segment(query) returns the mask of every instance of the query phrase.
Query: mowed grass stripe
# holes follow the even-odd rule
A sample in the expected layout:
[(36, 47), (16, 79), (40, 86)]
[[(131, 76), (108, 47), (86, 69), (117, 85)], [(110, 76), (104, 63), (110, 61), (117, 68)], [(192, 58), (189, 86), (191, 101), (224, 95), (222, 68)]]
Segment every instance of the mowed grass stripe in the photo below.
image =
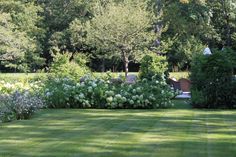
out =
[[(44, 154), (49, 151), (58, 151), (57, 148), (69, 141), (79, 140), (79, 145), (81, 142), (89, 144), (90, 136), (94, 135), (97, 136), (90, 139), (97, 139), (101, 134), (111, 136), (110, 139), (114, 139), (115, 134), (111, 133), (116, 130), (121, 133), (124, 130), (121, 128), (127, 128), (134, 125), (133, 121), (138, 122), (136, 117), (133, 118), (128, 114), (121, 113), (122, 117), (123, 118), (119, 118), (120, 114), (115, 114), (113, 110), (111, 114), (113, 117), (106, 118), (104, 113), (98, 117), (91, 113), (92, 110), (88, 111), (89, 118), (84, 115), (84, 111), (82, 110), (77, 117), (75, 116), (73, 120), (70, 116), (68, 120), (68, 117), (62, 113), (59, 112), (59, 117), (55, 117), (51, 118), (46, 116), (49, 120), (43, 119), (39, 119), (42, 123), (33, 131), (42, 132), (49, 138), (45, 139), (35, 139), (30, 136), (27, 137), (27, 142), (31, 142), (31, 146), (37, 146), (37, 148), (33, 148), (34, 152), (40, 148), (39, 152), (44, 152)], [(81, 125), (78, 124), (79, 132), (72, 132), (78, 127), (67, 127), (68, 123), (75, 121), (74, 119), (85, 119), (87, 120)], [(64, 139), (64, 141), (55, 140), (56, 137)], [(60, 123), (63, 123), (63, 129), (61, 129)], [(86, 128), (89, 130), (85, 132), (82, 128)], [(26, 148), (30, 154), (30, 148), (26, 147)], [(102, 121), (98, 123), (97, 120), (102, 119)], [(86, 136), (86, 141), (80, 141), (85, 138)], [(70, 148), (69, 154), (73, 153)], [(62, 121), (60, 118), (65, 116)], [(24, 132), (22, 129), (18, 132)], [(104, 142), (104, 139), (99, 140)], [(51, 127), (54, 130), (50, 130)], [(111, 132), (108, 130), (114, 130)], [(32, 130), (31, 132), (27, 132), (32, 134)], [(94, 117), (96, 119), (94, 122)], [(78, 147), (76, 149), (78, 152)], [(32, 124), (33, 126), (36, 124)], [(103, 144), (107, 144), (103, 142)], [(25, 155), (27, 154), (22, 154)]]
[(123, 156), (172, 157), (197, 157), (201, 156), (208, 157), (212, 156), (217, 157), (227, 156), (228, 157), (236, 157), (236, 138), (235, 134), (236, 130), (236, 111), (214, 111), (186, 109), (171, 109), (169, 110), (44, 110), (38, 113), (31, 119), (27, 121), (17, 121), (3, 125), (0, 130), (0, 156), (25, 157), (33, 156), (52, 157), (92, 156), (99, 157), (113, 156), (118, 157)]
[[(62, 148), (68, 148), (63, 146), (68, 144), (72, 146), (74, 145), (73, 141), (77, 140), (77, 143), (83, 145), (81, 144), (88, 143), (89, 139), (93, 139), (104, 133), (108, 129), (115, 125), (127, 120), (120, 118), (115, 121), (111, 119), (104, 117), (107, 113), (106, 111), (101, 115), (94, 114), (90, 111), (83, 110), (79, 111), (73, 110), (68, 111), (66, 110), (60, 110), (58, 117), (53, 116), (52, 118), (46, 116), (47, 119), (41, 119), (42, 123), (40, 127), (34, 128), (32, 132), (38, 132), (43, 133), (46, 138), (40, 139), (29, 136), (26, 138), (28, 142), (32, 143), (31, 148), (33, 145), (33, 152), (38, 152), (39, 157), (42, 151), (44, 156), (48, 152), (60, 152)], [(71, 149), (67, 152), (67, 150), (57, 154), (57, 156), (66, 156), (73, 153), (72, 147), (68, 147)], [(29, 147), (25, 147), (23, 152), (27, 152), (30, 155), (32, 155)], [(63, 111), (68, 114), (72, 114), (73, 118), (69, 117), (63, 114)], [(27, 154), (22, 154), (22, 156), (28, 155)], [(111, 113), (117, 116), (118, 114)], [(79, 147), (76, 147), (77, 152)], [(75, 116), (74, 113), (78, 113)], [(81, 119), (85, 119), (82, 122)], [(77, 122), (78, 119), (78, 124)]]
[[(131, 150), (133, 145), (137, 145), (135, 136), (134, 135), (141, 132), (141, 133), (145, 133), (150, 127), (152, 127), (156, 120), (151, 116), (152, 112), (148, 112), (146, 116), (146, 112), (142, 113), (143, 112), (137, 111), (141, 113), (130, 113), (127, 119), (124, 123), (121, 123), (112, 128), (108, 129), (103, 135), (93, 140), (92, 139), (92, 143), (96, 143), (100, 148), (98, 152), (94, 152), (93, 156), (102, 156), (100, 157), (109, 156), (127, 156), (127, 153)], [(144, 151), (143, 148), (142, 151)]]
[[(141, 111), (141, 114), (132, 116), (132, 121), (129, 125), (125, 126), (126, 129), (122, 132), (116, 136), (116, 138), (112, 140), (112, 145), (108, 146), (109, 150), (113, 150), (112, 149), (114, 146), (117, 150), (113, 152), (110, 154), (102, 154), (102, 156), (130, 156), (137, 155), (137, 153), (140, 155), (144, 156), (146, 155), (150, 155), (150, 145), (149, 147), (145, 147), (146, 143), (143, 142), (145, 141), (141, 141), (142, 137), (146, 134), (149, 134), (151, 130), (154, 130), (152, 129), (157, 127), (156, 126), (159, 121), (159, 119), (161, 119), (165, 113), (166, 112), (155, 111), (154, 112), (142, 113)], [(137, 118), (138, 115), (138, 119)]]
[(166, 120), (173, 116), (172, 113), (172, 111), (169, 111), (165, 110), (167, 111), (162, 113), (160, 112), (157, 114), (161, 114), (160, 118), (156, 119), (154, 125), (150, 128), (144, 133), (140, 133), (135, 136), (137, 140), (136, 139), (136, 143), (137, 145), (134, 144), (133, 146), (133, 150), (127, 152), (127, 156), (135, 156), (137, 152), (141, 151), (139, 150), (144, 150), (146, 151), (142, 151), (142, 155), (147, 156), (156, 156), (161, 154), (162, 144), (165, 142), (170, 140), (168, 136), (168, 130), (170, 130), (172, 129), (169, 124), (164, 122)]
[[(192, 116), (191, 119), (191, 125), (190, 129), (188, 133), (188, 138), (186, 138), (186, 140), (184, 144), (183, 153), (181, 156), (188, 157), (188, 156), (195, 157), (207, 157), (207, 138), (205, 138), (205, 135), (207, 131), (206, 126), (205, 118), (202, 116), (201, 111), (195, 110), (190, 112)], [(184, 132), (183, 133), (184, 135)]]
[[(213, 156), (213, 157), (217, 155), (220, 156), (235, 157), (236, 155), (236, 128), (235, 121), (236, 117), (235, 112), (233, 115), (233, 112), (229, 111), (213, 111), (209, 112), (206, 112), (208, 120), (208, 134), (207, 134), (209, 141), (208, 141), (210, 146), (209, 151), (210, 152), (209, 156)], [(223, 150), (228, 150), (226, 151), (221, 151)]]
[[(171, 139), (176, 139), (174, 140), (168, 144), (168, 147), (173, 147), (173, 153), (169, 153), (167, 148), (164, 155), (163, 156), (168, 157), (173, 155), (171, 154), (177, 154), (177, 156), (187, 157), (189, 156), (193, 157), (197, 154), (193, 151), (197, 148), (199, 148), (199, 147), (198, 143), (193, 142), (196, 140), (196, 127), (197, 128), (200, 126), (196, 126), (197, 116), (198, 115), (194, 112), (191, 112), (187, 110), (180, 110), (177, 115), (175, 111), (173, 111), (173, 113), (175, 116), (175, 120), (173, 120), (173, 126), (175, 126), (175, 128), (172, 128), (173, 133), (172, 133), (174, 137), (168, 137)], [(197, 137), (198, 139), (199, 137), (199, 136)], [(194, 149), (191, 148), (195, 147), (194, 148)], [(170, 133), (171, 135), (171, 130)], [(191, 145), (190, 143), (191, 141)]]
[[(190, 137), (192, 136), (191, 128), (193, 124), (192, 122), (194, 117), (193, 113), (190, 112), (185, 110), (178, 110), (178, 112), (171, 110), (173, 111), (168, 113), (166, 118), (161, 120), (159, 124), (161, 124), (156, 128), (163, 128), (158, 132), (161, 132), (160, 137), (161, 140), (156, 140), (157, 149), (154, 150), (152, 156), (159, 156), (172, 157), (174, 153), (177, 156), (181, 156), (181, 157), (185, 156), (194, 155), (193, 154), (189, 148), (191, 148), (191, 146), (188, 142), (194, 140)], [(195, 144), (192, 146), (195, 147)]]

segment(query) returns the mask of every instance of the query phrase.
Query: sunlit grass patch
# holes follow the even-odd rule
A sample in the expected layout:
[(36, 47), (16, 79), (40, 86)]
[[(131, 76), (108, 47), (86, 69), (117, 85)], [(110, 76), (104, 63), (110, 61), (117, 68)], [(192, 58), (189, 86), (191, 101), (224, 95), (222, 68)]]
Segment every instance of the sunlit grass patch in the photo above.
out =
[(236, 154), (236, 125), (235, 121), (236, 117), (236, 111), (230, 110), (204, 110), (180, 109), (146, 110), (54, 110), (43, 110), (37, 113), (31, 120), (17, 121), (10, 123), (3, 124), (0, 130), (0, 156), (41, 156), (45, 157), (50, 156), (102, 156), (144, 156), (183, 157), (206, 156), (223, 157), (221, 156), (234, 157)]

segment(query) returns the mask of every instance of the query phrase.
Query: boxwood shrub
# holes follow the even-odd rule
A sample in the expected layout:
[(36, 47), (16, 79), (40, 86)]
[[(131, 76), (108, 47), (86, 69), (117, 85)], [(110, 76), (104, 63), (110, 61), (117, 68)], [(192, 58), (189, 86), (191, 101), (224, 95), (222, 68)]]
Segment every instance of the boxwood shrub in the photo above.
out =
[(232, 51), (224, 50), (226, 51), (215, 51), (211, 56), (198, 55), (194, 57), (192, 65), (191, 72), (192, 90), (191, 88), (192, 96), (192, 104), (194, 107), (213, 108), (231, 108), (235, 107), (235, 99), (236, 95), (235, 91), (236, 83), (233, 78), (233, 69), (234, 65), (231, 56)]

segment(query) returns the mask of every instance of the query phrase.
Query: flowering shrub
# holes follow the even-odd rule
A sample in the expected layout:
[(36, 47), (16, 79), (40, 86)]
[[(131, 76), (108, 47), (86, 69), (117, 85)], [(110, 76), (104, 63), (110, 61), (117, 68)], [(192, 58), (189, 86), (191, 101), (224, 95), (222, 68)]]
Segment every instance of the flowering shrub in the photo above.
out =
[(106, 104), (108, 108), (163, 108), (170, 107), (173, 105), (171, 101), (172, 96), (173, 98), (173, 93), (170, 89), (165, 82), (160, 82), (156, 80), (154, 80), (148, 81), (147, 79), (143, 79), (143, 80), (139, 82), (136, 84), (122, 84), (120, 87), (106, 92)]
[(15, 113), (16, 119), (28, 119), (33, 113), (39, 109), (44, 107), (44, 103), (43, 99), (40, 98), (42, 97), (33, 94), (27, 91), (22, 91), (24, 92), (17, 92), (13, 93), (10, 97), (10, 106), (11, 110)]
[(97, 78), (98, 79), (94, 79), (89, 76), (84, 78), (84, 81), (81, 83), (76, 82), (68, 78), (52, 78), (46, 82), (44, 90), (45, 94), (45, 99), (50, 108), (110, 108), (114, 109), (119, 108), (157, 108), (170, 107), (172, 104), (170, 100), (173, 96), (173, 93), (167, 84), (163, 81), (157, 81), (155, 76), (150, 80), (144, 79), (135, 84), (127, 84), (123, 83), (119, 84), (113, 84), (112, 82)]
[(70, 90), (71, 90), (74, 85), (75, 87), (75, 82), (72, 80), (67, 78), (63, 78), (51, 77), (45, 82), (45, 86), (44, 93), (47, 104), (51, 107), (64, 108), (67, 106), (69, 107), (69, 104), (68, 106), (70, 95), (72, 94)]
[(41, 108), (43, 108), (45, 103), (41, 97), (33, 94), (27, 91), (23, 91), (21, 92), (15, 92), (9, 95), (1, 96), (0, 97), (1, 101), (0, 110), (0, 121), (4, 122), (13, 120), (14, 119), (27, 119), (36, 111)]
[(42, 100), (39, 96), (35, 96), (41, 91), (41, 81), (29, 82), (12, 82), (0, 81), (0, 122), (6, 122), (10, 121), (14, 119), (28, 119), (37, 109), (42, 107), (43, 105), (43, 98)]

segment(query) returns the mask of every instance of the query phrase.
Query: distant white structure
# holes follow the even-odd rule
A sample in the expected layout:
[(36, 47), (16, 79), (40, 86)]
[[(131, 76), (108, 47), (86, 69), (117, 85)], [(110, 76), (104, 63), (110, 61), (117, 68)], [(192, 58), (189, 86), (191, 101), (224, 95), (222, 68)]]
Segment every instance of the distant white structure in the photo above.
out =
[(211, 55), (212, 54), (210, 48), (207, 46), (204, 50), (203, 54), (206, 55)]

